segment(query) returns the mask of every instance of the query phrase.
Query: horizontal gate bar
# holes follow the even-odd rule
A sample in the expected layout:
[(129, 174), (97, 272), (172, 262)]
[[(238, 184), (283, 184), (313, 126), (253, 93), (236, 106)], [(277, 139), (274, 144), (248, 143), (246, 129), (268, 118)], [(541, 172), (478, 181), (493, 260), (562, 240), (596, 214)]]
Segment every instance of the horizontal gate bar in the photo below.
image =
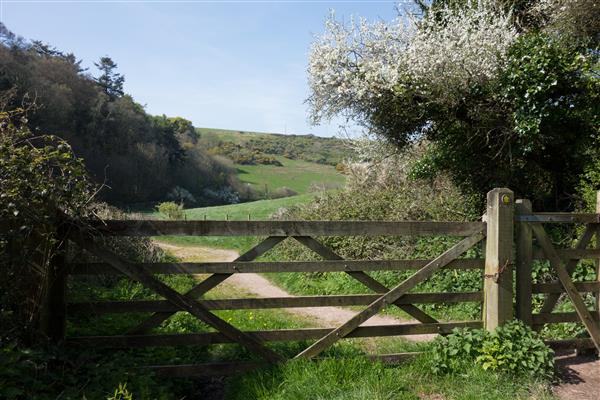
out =
[[(556, 249), (556, 253), (564, 260), (589, 259), (595, 259), (600, 258), (600, 249)], [(544, 260), (548, 259), (541, 249), (534, 249), (533, 255), (533, 259)]]
[[(554, 313), (548, 313), (532, 314), (532, 323), (535, 325), (540, 325), (546, 323), (552, 324), (559, 323), (564, 323), (569, 322), (574, 323), (581, 322), (581, 319), (576, 312), (556, 312)], [(592, 313), (592, 318), (598, 321), (598, 316)]]
[(519, 215), (515, 216), (515, 221), (526, 222), (556, 223), (600, 223), (600, 214), (594, 213), (579, 213), (557, 212), (550, 212), (548, 213), (535, 213), (527, 215)]
[(484, 222), (468, 222), (386, 221), (176, 221), (154, 220), (109, 220), (101, 222), (90, 222), (99, 233), (111, 236), (150, 236), (173, 235), (204, 236), (397, 236), (442, 235), (469, 236), (486, 228)]
[[(135, 347), (171, 346), (186, 345), (203, 345), (233, 343), (230, 339), (218, 332), (208, 332), (210, 333), (188, 334), (138, 335), (104, 336), (91, 336), (67, 338), (66, 343), (70, 345), (108, 347), (122, 348)], [(405, 324), (368, 326), (360, 327), (347, 336), (348, 338), (410, 335), (427, 334), (448, 334), (455, 328), (482, 328), (482, 321), (456, 321), (447, 323), (427, 324)], [(264, 331), (254, 331), (246, 332), (261, 341), (293, 341), (317, 339), (331, 332), (335, 328), (306, 328), (302, 329), (287, 329)]]
[[(224, 299), (216, 300), (198, 300), (199, 304), (210, 310), (231, 310), (254, 309), (344, 306), (367, 305), (381, 296), (376, 294), (358, 294), (353, 295), (307, 296), (261, 298)], [(137, 312), (174, 312), (182, 310), (170, 302), (159, 300), (152, 300), (148, 301), (113, 301), (70, 303), (67, 309), (68, 313), (91, 314), (130, 313)], [(398, 302), (399, 304), (428, 303), (442, 303), (479, 302), (483, 301), (483, 292), (435, 293), (412, 293), (404, 295)]]
[(576, 339), (571, 339), (549, 340), (544, 341), (548, 346), (554, 350), (561, 350), (578, 349), (583, 350), (592, 349), (596, 348), (591, 338), (580, 338)]
[[(540, 294), (541, 293), (565, 293), (565, 290), (561, 283), (557, 282), (553, 282), (549, 283), (538, 283), (532, 285), (532, 293)], [(595, 292), (600, 291), (600, 282), (589, 281), (587, 282), (575, 282), (574, 284), (576, 289), (580, 292)]]
[[(220, 273), (260, 273), (283, 272), (339, 272), (362, 271), (393, 270), (399, 271), (419, 269), (432, 260), (416, 259), (414, 260), (352, 260), (318, 261), (272, 262), (219, 262), (197, 263), (136, 263), (131, 265), (144, 269), (148, 272), (162, 274), (197, 274)], [(74, 263), (69, 265), (70, 274), (78, 275), (83, 274), (87, 275), (102, 274), (121, 274), (107, 263)], [(484, 259), (476, 258), (458, 259), (448, 264), (444, 269), (484, 269)]]

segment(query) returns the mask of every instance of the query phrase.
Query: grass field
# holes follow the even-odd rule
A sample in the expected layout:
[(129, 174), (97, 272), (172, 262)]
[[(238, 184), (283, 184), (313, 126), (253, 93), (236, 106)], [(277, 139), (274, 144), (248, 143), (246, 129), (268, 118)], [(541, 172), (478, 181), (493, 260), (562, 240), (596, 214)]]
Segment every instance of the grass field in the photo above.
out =
[(332, 166), (297, 160), (293, 160), (283, 157), (276, 157), (284, 166), (264, 165), (236, 165), (239, 179), (243, 182), (249, 184), (255, 189), (260, 192), (264, 192), (271, 193), (280, 188), (286, 187), (291, 189), (300, 194), (307, 193), (312, 186), (325, 186), (326, 188), (339, 187), (343, 186), (345, 179), (344, 175), (340, 174)]
[[(271, 200), (261, 200), (252, 202), (221, 206), (207, 207), (191, 209), (185, 210), (185, 215), (188, 220), (249, 220), (264, 220), (281, 208), (287, 208), (296, 205), (310, 202), (316, 195), (312, 193)], [(232, 249), (242, 252), (248, 249), (258, 242), (257, 237), (210, 237), (188, 236), (163, 236), (159, 240), (169, 243), (178, 245), (199, 246), (204, 246), (217, 248)], [(154, 213), (154, 217), (161, 217), (159, 213)]]

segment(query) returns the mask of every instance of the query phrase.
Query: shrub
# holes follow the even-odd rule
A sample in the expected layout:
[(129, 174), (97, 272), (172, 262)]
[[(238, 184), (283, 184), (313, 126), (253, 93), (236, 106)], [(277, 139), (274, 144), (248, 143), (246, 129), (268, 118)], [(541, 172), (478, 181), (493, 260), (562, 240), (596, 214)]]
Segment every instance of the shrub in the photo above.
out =
[(158, 205), (157, 208), (158, 211), (169, 219), (174, 220), (179, 220), (184, 218), (183, 206), (178, 204), (174, 202), (163, 202)]
[(517, 374), (528, 375), (534, 378), (547, 378), (552, 375), (554, 368), (553, 351), (546, 346), (540, 336), (520, 321), (514, 320), (498, 328), (493, 332), (469, 329), (455, 329), (451, 335), (437, 337), (433, 343), (431, 350), (433, 358), (431, 368), (435, 373), (460, 373), (465, 366), (474, 362), (485, 370)]
[(274, 199), (281, 198), (289, 197), (297, 195), (299, 193), (290, 188), (286, 187), (280, 187), (282, 188), (277, 188), (277, 189), (270, 193), (270, 198)]
[(89, 217), (89, 202), (93, 199), (94, 187), (89, 183), (82, 160), (76, 158), (68, 144), (56, 136), (34, 133), (28, 130), (24, 111), (0, 112), (0, 218), (3, 230), (0, 234), (0, 340), (5, 337), (11, 338), (32, 339), (38, 320), (48, 262), (63, 239), (56, 234), (58, 210), (72, 218)]

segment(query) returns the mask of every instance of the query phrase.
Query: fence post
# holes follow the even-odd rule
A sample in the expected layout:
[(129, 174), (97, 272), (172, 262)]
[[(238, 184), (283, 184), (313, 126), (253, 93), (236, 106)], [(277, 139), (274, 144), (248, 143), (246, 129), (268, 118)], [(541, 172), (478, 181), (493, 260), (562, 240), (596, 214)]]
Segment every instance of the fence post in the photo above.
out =
[[(532, 327), (532, 282), (533, 236), (531, 227), (528, 223), (518, 222), (516, 232), (517, 232), (516, 247), (516, 312), (517, 318), (527, 325)], [(515, 201), (515, 211), (517, 215), (530, 215), (532, 212), (532, 206), (530, 201), (526, 199), (520, 199)]]
[(513, 314), (512, 267), (513, 237), (514, 199), (513, 192), (506, 188), (496, 188), (487, 193), (487, 233), (484, 280), (484, 307), (483, 316), (485, 329), (492, 330), (511, 319)]
[(58, 241), (53, 250), (53, 254), (47, 265), (44, 293), (41, 315), (40, 327), (42, 332), (54, 343), (60, 342), (65, 338), (66, 328), (66, 253), (67, 241), (64, 229), (58, 227), (56, 238)]

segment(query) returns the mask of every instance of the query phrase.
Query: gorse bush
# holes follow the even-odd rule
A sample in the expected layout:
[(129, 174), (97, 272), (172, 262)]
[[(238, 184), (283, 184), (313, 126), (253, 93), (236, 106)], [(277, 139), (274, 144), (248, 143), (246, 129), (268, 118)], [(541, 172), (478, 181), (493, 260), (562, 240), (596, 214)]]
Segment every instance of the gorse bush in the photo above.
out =
[(488, 332), (484, 330), (462, 329), (456, 329), (449, 336), (440, 336), (435, 339), (431, 348), (432, 358), (431, 369), (437, 373), (460, 373), (469, 364), (475, 363), (485, 370), (528, 375), (534, 378), (548, 378), (553, 374), (554, 366), (554, 352), (546, 346), (540, 336), (520, 321), (514, 320), (498, 328), (493, 332)]

